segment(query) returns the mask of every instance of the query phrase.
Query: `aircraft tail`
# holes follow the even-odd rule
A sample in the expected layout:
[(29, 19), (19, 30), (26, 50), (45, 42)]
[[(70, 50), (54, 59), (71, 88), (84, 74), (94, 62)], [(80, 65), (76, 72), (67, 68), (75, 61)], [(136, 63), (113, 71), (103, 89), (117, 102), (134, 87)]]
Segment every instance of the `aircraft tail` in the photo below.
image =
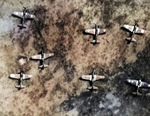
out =
[(21, 85), (17, 85), (16, 88), (21, 89), (25, 88), (27, 86)]
[(91, 90), (97, 90), (99, 88), (95, 86), (91, 86), (86, 89)]
[(93, 44), (98, 44), (101, 43), (96, 41), (96, 40), (94, 40), (90, 43)]
[(125, 39), (132, 42), (136, 42), (136, 39), (129, 37)]
[(47, 68), (49, 66), (45, 64), (43, 65), (41, 65), (37, 68)]
[(134, 95), (142, 96), (142, 94), (138, 92), (132, 92), (133, 96)]
[(27, 28), (27, 25), (23, 24), (22, 26), (22, 24), (18, 24), (18, 27), (23, 28)]

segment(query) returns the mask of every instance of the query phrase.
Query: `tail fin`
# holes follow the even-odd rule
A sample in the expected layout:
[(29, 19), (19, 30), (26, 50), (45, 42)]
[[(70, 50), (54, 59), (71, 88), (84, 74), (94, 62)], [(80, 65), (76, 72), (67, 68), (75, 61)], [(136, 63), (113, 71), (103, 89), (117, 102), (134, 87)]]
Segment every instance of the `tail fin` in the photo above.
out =
[(22, 24), (18, 24), (18, 27), (22, 28), (26, 28), (28, 26), (24, 24), (22, 26)]
[(16, 88), (21, 89), (25, 88), (27, 86), (21, 85), (17, 85)]
[(95, 86), (91, 86), (86, 89), (91, 90), (97, 90), (99, 88)]
[(45, 64), (43, 65), (41, 65), (37, 68), (47, 68), (49, 66)]
[(136, 42), (136, 39), (129, 37), (125, 39), (128, 41), (135, 42)]
[(142, 96), (142, 94), (138, 92), (132, 92), (133, 96), (134, 95)]

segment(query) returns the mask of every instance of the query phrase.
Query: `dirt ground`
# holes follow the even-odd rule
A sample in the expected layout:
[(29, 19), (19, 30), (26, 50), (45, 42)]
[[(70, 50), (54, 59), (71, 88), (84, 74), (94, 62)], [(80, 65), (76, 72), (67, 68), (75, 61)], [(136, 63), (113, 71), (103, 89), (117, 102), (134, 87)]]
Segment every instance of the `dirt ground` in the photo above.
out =
[[(137, 89), (133, 86), (124, 83), (127, 78), (139, 79), (141, 77), (143, 81), (150, 83), (149, 73), (150, 65), (149, 56), (150, 58), (150, 40), (149, 36), (150, 22), (150, 2), (147, 0), (95, 0), (73, 0), (27, 0), (23, 2), (20, 0), (0, 0), (0, 7), (0, 70), (0, 116), (134, 116), (146, 116), (150, 114), (149, 104), (150, 104), (149, 90), (145, 89), (139, 90), (143, 93), (143, 97), (134, 96), (130, 93)], [(96, 74), (107, 76), (103, 81), (95, 82), (95, 85), (100, 88), (95, 92), (91, 92), (86, 89), (89, 85), (89, 83), (78, 79), (83, 75), (91, 73), (92, 69), (96, 69)], [(134, 20), (138, 20), (139, 27), (147, 31), (145, 35), (133, 35), (137, 42), (128, 44), (125, 39), (131, 34), (120, 27), (124, 24), (134, 25)], [(36, 15), (36, 19), (30, 21), (26, 21), (27, 28), (21, 29), (16, 25), (20, 23), (20, 19), (10, 16), (15, 11), (22, 11), (23, 6), (27, 7), (29, 12)], [(45, 61), (50, 66), (46, 69), (42, 70), (38, 69), (39, 62), (30, 60), (30, 57), (40, 52), (43, 48), (46, 53), (54, 52), (54, 57)], [(24, 80), (23, 83), (27, 87), (21, 90), (18, 90), (14, 87), (19, 83), (15, 80), (9, 79), (9, 75), (12, 73), (18, 73), (21, 69), (34, 77), (29, 80)], [(97, 37), (100, 44), (92, 45), (91, 42), (94, 36), (84, 34), (84, 30), (90, 28), (94, 27), (94, 23), (98, 24), (101, 28), (106, 28), (106, 34), (100, 35)], [(23, 58), (25, 62), (21, 64)]]

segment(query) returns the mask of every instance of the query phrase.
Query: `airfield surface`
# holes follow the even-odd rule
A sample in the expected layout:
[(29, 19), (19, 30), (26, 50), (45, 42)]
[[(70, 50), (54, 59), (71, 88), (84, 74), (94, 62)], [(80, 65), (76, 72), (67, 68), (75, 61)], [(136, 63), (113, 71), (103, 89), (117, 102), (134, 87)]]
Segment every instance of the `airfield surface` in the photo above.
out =
[[(148, 89), (140, 89), (140, 93), (144, 93), (142, 97), (134, 96), (130, 92), (136, 91), (136, 87), (126, 84), (125, 81), (127, 78), (138, 79), (141, 77), (143, 81), (150, 83), (150, 32), (150, 2), (147, 0), (95, 0), (73, 0), (28, 0), (24, 1), (18, 0), (1, 0), (0, 3), (0, 82), (0, 116), (134, 116), (148, 116), (150, 113), (150, 98)], [(147, 31), (145, 35), (135, 35), (134, 37), (138, 42), (127, 44), (126, 38), (131, 34), (120, 27), (124, 24), (134, 25), (134, 19), (139, 21), (139, 27)], [(89, 82), (78, 80), (81, 76), (92, 72), (92, 69), (95, 69), (95, 73), (101, 75), (105, 75), (106, 79), (94, 83), (95, 86), (99, 87), (98, 91), (91, 92), (86, 89), (89, 85)], [(21, 30), (16, 25), (20, 23), (20, 19), (10, 16), (15, 11), (22, 11), (23, 6), (27, 7), (29, 12), (35, 15), (36, 19), (26, 22), (27, 28)], [(50, 66), (43, 70), (38, 69), (39, 62), (30, 60), (30, 57), (40, 52), (43, 48), (46, 53), (53, 52), (55, 56), (45, 61)], [(19, 82), (8, 78), (11, 73), (18, 73), (20, 69), (34, 76), (29, 80), (24, 80), (23, 84), (28, 87), (18, 91), (15, 87)], [(94, 23), (98, 24), (102, 28), (106, 28), (106, 34), (100, 35), (98, 37), (99, 44), (93, 46), (91, 42), (94, 36), (85, 34), (83, 30), (94, 27)]]

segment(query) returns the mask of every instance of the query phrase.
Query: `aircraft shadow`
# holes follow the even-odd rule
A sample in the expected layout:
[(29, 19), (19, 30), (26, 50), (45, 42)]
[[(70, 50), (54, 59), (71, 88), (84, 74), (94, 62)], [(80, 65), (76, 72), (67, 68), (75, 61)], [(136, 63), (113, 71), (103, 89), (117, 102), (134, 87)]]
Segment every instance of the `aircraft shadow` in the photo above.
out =
[(36, 59), (29, 58), (29, 60), (34, 61), (38, 61), (40, 60)]

